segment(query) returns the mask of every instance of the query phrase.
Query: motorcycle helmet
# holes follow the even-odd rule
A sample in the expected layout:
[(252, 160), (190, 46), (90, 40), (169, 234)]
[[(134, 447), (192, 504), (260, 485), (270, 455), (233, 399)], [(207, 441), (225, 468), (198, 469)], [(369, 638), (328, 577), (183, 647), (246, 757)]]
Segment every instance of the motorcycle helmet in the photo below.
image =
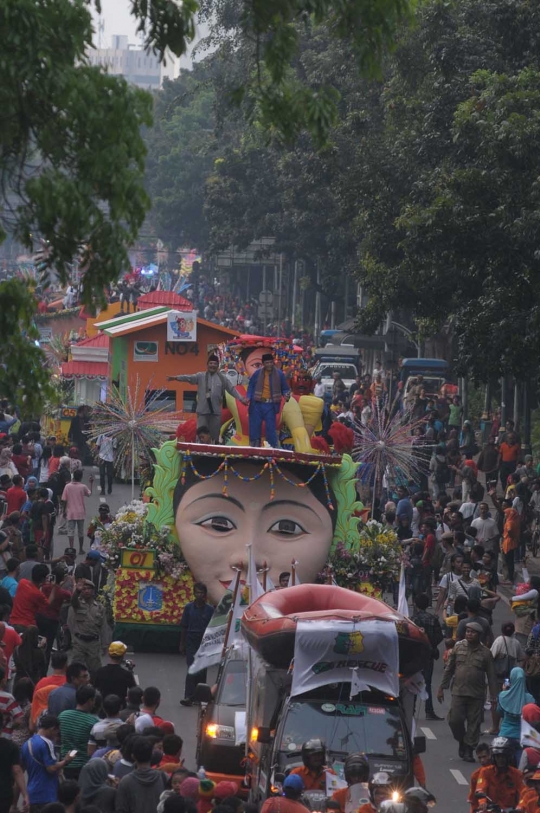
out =
[(492, 755), (499, 754), (509, 754), (511, 750), (511, 745), (509, 741), (506, 737), (495, 737), (492, 742), (490, 748)]
[(428, 813), (429, 807), (433, 806), (436, 802), (434, 795), (422, 787), (412, 787), (403, 793), (403, 800), (405, 804), (407, 813)]
[(363, 753), (358, 752), (356, 753), (349, 754), (344, 763), (344, 773), (345, 779), (349, 785), (368, 782), (369, 776), (369, 763), (366, 757)]
[(387, 772), (382, 771), (374, 774), (368, 785), (371, 800), (374, 805), (378, 806), (375, 799), (375, 791), (378, 789), (385, 789), (389, 796), (391, 787), (390, 777)]
[(322, 754), (323, 761), (323, 765), (326, 759), (326, 749), (325, 744), (320, 738), (313, 738), (303, 743), (301, 751), (302, 761), (307, 768), (310, 769), (310, 761), (313, 756), (318, 754)]
[(503, 768), (507, 766), (512, 758), (512, 748), (509, 740), (505, 737), (495, 737), (491, 744), (490, 749), (493, 761), (496, 766)]

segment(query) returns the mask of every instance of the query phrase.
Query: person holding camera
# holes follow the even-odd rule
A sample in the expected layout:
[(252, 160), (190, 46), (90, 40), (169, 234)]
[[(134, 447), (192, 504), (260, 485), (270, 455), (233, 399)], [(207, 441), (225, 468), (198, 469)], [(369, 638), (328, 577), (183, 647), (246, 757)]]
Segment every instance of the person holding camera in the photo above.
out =
[(127, 647), (122, 641), (113, 641), (109, 646), (108, 651), (110, 663), (97, 670), (94, 682), (95, 687), (99, 690), (103, 697), (110, 695), (115, 695), (121, 698), (122, 702), (122, 708), (125, 707), (128, 690), (137, 685), (133, 673), (133, 666), (130, 661), (125, 660), (125, 655), (127, 651)]

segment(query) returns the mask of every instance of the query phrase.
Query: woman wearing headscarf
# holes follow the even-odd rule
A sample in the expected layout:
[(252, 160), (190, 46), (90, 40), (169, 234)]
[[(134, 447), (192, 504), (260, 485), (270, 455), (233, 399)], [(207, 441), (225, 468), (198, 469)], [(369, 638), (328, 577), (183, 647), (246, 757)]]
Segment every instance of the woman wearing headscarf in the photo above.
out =
[(519, 667), (514, 667), (510, 674), (510, 687), (499, 694), (497, 710), (502, 719), (499, 732), (499, 736), (509, 739), (514, 749), (514, 753), (517, 766), (521, 753), (520, 737), (521, 733), (521, 719), (523, 708), (528, 704), (534, 704), (534, 697), (526, 691), (526, 678), (524, 670)]
[(24, 632), (22, 642), (14, 651), (13, 656), (16, 672), (15, 680), (16, 682), (22, 678), (29, 678), (35, 684), (45, 676), (47, 672), (47, 665), (45, 651), (44, 647), (40, 645), (39, 634), (37, 626), (28, 626)]
[(115, 809), (115, 805), (116, 789), (112, 787), (108, 784), (108, 777), (109, 769), (106, 762), (100, 758), (89, 760), (82, 769), (80, 773), (78, 782), (81, 790), (81, 807), (85, 807), (89, 805), (94, 805), (98, 807), (102, 813), (114, 813)]

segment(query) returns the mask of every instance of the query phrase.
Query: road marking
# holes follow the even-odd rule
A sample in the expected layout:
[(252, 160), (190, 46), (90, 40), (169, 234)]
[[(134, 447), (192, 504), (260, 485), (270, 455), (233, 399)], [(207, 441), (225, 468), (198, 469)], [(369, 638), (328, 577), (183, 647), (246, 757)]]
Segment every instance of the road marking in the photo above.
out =
[(106, 503), (106, 498), (103, 496), (99, 498), (100, 503)]
[(139, 684), (139, 679), (137, 674), (134, 674), (134, 679), (137, 686), (141, 684)]
[(458, 784), (463, 785), (469, 785), (469, 781), (467, 780), (460, 770), (456, 769), (450, 769), (450, 772), (453, 776)]
[(426, 738), (426, 739), (431, 740), (436, 740), (437, 738), (436, 736), (430, 728), (426, 727), (421, 727), (421, 729), (420, 729)]

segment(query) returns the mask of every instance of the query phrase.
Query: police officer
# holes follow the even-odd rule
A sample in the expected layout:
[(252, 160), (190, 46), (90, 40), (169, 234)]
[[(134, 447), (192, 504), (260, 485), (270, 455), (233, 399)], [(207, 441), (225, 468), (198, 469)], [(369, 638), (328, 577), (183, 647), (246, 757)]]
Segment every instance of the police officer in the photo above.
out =
[(77, 583), (71, 600), (71, 604), (68, 614), (68, 627), (71, 633), (72, 643), (72, 652), (71, 659), (84, 662), (87, 666), (92, 678), (101, 666), (101, 653), (105, 647), (108, 632), (104, 606), (96, 601), (96, 590), (93, 581), (86, 579), (80, 579)]

